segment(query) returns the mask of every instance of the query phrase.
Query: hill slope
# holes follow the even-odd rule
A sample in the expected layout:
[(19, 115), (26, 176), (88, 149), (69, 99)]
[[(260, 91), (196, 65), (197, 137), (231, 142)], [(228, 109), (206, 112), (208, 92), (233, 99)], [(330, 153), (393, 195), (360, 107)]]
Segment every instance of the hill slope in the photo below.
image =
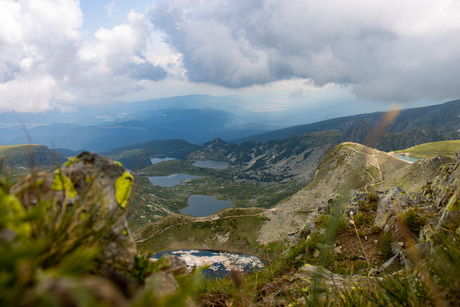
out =
[(155, 140), (143, 143), (121, 147), (105, 153), (108, 156), (112, 159), (121, 162), (126, 167), (132, 170), (143, 168), (151, 165), (150, 159), (157, 157), (169, 157), (179, 159), (185, 159), (188, 154), (198, 149), (200, 147), (183, 140), (170, 139), (168, 140)]
[(460, 140), (453, 140), (449, 141), (444, 141), (427, 143), (418, 145), (402, 150), (397, 151), (394, 153), (398, 154), (421, 158), (432, 158), (438, 156), (445, 156), (455, 158), (456, 154), (460, 148)]
[(224, 142), (219, 139), (208, 143), (199, 150), (189, 155), (189, 159), (193, 160), (208, 159), (221, 159), (231, 162), (231, 169), (234, 174), (234, 182), (241, 182), (277, 183), (292, 180), (302, 183), (307, 183), (312, 179), (315, 169), (331, 147), (335, 145), (342, 136), (340, 132), (332, 130), (330, 131), (323, 131), (290, 138), (259, 143), (254, 142), (246, 142), (239, 145)]
[[(303, 227), (309, 212), (326, 205), (332, 194), (351, 195), (353, 190), (370, 191), (387, 189), (400, 183), (408, 192), (418, 190), (425, 185), (427, 180), (432, 178), (440, 166), (452, 161), (447, 158), (436, 158), (418, 161), (412, 164), (396, 158), (389, 154), (355, 143), (341, 143), (330, 150), (317, 169), (315, 179), (303, 189), (280, 203), (272, 209), (259, 211), (254, 221), (258, 226), (250, 231), (256, 231), (256, 236), (252, 236), (245, 239), (237, 240), (237, 236), (246, 236), (242, 233), (238, 233), (240, 222), (248, 223), (245, 218), (253, 215), (251, 209), (239, 209), (237, 214), (218, 213), (205, 218), (183, 217), (179, 215), (149, 225), (141, 229), (135, 234), (139, 245), (158, 251), (155, 246), (161, 247), (161, 251), (184, 246), (198, 248), (217, 248), (225, 236), (229, 240), (225, 240), (227, 250), (243, 252), (251, 250), (257, 253), (264, 252), (262, 247), (265, 242), (283, 241), (289, 233), (294, 233)], [(184, 232), (188, 233), (192, 230), (188, 227), (181, 227), (181, 219), (193, 225), (194, 229), (213, 230), (213, 236), (204, 235), (194, 238), (192, 246), (188, 243), (189, 237)], [(223, 223), (219, 220), (226, 215), (235, 215), (231, 224)]]
[(304, 220), (300, 224), (298, 217), (292, 213), (299, 212), (312, 211), (322, 206), (327, 206), (329, 199), (335, 195), (340, 195), (346, 198), (351, 196), (354, 190), (366, 192), (389, 189), (397, 185), (409, 192), (418, 191), (434, 176), (441, 166), (453, 160), (445, 157), (436, 157), (411, 163), (395, 158), (390, 154), (355, 143), (341, 143), (330, 150), (328, 154), (317, 168), (315, 179), (304, 188), (287, 199), (281, 202), (271, 211), (267, 211), (266, 216), (269, 220), (260, 230), (260, 241), (270, 242), (275, 239), (279, 239), (303, 226)]
[[(396, 150), (428, 142), (458, 139), (460, 138), (460, 100), (454, 100), (443, 104), (425, 107), (402, 110), (383, 136), (376, 145), (375, 148), (386, 151)], [(332, 119), (310, 124), (296, 126), (256, 135), (236, 141), (238, 143), (249, 141), (255, 141), (259, 142), (277, 139), (282, 139), (310, 133), (317, 131), (336, 130), (344, 132), (344, 137), (341, 141), (347, 141), (358, 142), (363, 144), (373, 127), (375, 128), (385, 113), (381, 112), (375, 113), (358, 115)]]
[(10, 145), (8, 146), (0, 146), (0, 157), (3, 157), (3, 165), (7, 167), (14, 167), (12, 168), (24, 167), (28, 168), (33, 167), (38, 167), (55, 166), (61, 164), (68, 159), (63, 155), (55, 152), (51, 150), (46, 146), (40, 145)]

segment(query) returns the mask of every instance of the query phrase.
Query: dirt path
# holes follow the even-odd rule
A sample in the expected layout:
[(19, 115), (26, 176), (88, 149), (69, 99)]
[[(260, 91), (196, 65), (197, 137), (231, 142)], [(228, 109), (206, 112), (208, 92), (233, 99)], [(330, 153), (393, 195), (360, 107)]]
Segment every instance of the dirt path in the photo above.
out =
[(368, 187), (377, 185), (383, 182), (384, 178), (384, 175), (382, 169), (381, 171), (380, 163), (379, 159), (374, 151), (371, 156), (371, 160), (366, 158), (366, 162), (367, 162), (372, 166), (373, 166), (378, 169), (379, 175), (379, 181), (376, 181), (376, 180), (367, 170), (363, 169), (365, 173), (369, 175), (371, 177), (372, 181), (368, 183), (364, 186), (365, 191), (368, 192)]

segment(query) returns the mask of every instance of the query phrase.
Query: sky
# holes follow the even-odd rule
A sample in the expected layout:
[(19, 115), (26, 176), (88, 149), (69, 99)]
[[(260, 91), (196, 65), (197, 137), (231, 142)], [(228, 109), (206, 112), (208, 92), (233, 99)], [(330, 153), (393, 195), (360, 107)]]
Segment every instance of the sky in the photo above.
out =
[(241, 97), (248, 109), (255, 111), (273, 111), (308, 107), (362, 105), (383, 109), (396, 102), (409, 106), (432, 104), (460, 98), (460, 0), (321, 0), (253, 0), (249, 1), (227, 0), (144, 0), (140, 1), (118, 0), (0, 0), (0, 111), (41, 112), (52, 110), (71, 112), (82, 105), (88, 106), (194, 94)]

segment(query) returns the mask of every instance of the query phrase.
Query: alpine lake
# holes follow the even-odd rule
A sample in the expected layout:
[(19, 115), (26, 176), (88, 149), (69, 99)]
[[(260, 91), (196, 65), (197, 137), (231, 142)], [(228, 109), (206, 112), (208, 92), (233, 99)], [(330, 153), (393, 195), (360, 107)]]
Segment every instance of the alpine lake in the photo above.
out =
[[(232, 208), (232, 203), (228, 200), (220, 200), (213, 196), (203, 195), (190, 195), (188, 199), (188, 206), (182, 209), (181, 208), (181, 213), (194, 216), (201, 217), (208, 216), (217, 212), (225, 208)], [(202, 178), (201, 176), (178, 173), (167, 176), (158, 176), (148, 177), (151, 183), (163, 187), (173, 187), (177, 185), (183, 185), (188, 183), (192, 180)], [(194, 162), (193, 166), (197, 167), (210, 168), (221, 170), (228, 169), (229, 163), (225, 161), (204, 160)], [(152, 159), (152, 164), (173, 160), (174, 158), (167, 158), (156, 158)]]
[[(206, 266), (202, 273), (207, 277), (212, 278), (218, 278), (228, 275), (231, 271), (248, 272), (266, 267), (263, 259), (254, 256), (223, 251), (203, 250), (176, 250), (157, 253), (152, 256), (153, 259), (158, 259), (167, 254), (175, 255), (184, 260), (187, 266), (190, 270), (194, 267), (199, 267)], [(188, 206), (179, 211), (184, 214), (200, 217), (208, 216), (217, 212), (223, 209), (232, 207), (231, 201), (225, 200), (220, 200), (213, 196), (203, 195), (190, 195), (188, 199)], [(192, 180), (202, 178), (198, 176), (178, 173), (167, 176), (160, 176), (148, 177), (152, 184), (164, 187), (171, 187), (186, 184)], [(223, 170), (228, 168), (229, 163), (225, 161), (202, 160), (194, 162), (192, 166)], [(176, 160), (173, 158), (153, 158), (152, 164), (159, 163), (165, 161)]]

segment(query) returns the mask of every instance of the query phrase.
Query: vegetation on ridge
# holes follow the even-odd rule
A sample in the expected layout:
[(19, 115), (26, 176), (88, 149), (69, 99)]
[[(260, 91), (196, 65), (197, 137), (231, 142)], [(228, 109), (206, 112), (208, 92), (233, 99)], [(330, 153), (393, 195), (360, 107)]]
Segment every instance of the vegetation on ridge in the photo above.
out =
[(455, 158), (457, 153), (460, 148), (460, 140), (453, 140), (449, 141), (443, 141), (427, 143), (422, 144), (411, 147), (403, 150), (399, 150), (394, 152), (396, 154), (407, 155), (420, 158), (431, 158), (439, 156), (445, 156)]

